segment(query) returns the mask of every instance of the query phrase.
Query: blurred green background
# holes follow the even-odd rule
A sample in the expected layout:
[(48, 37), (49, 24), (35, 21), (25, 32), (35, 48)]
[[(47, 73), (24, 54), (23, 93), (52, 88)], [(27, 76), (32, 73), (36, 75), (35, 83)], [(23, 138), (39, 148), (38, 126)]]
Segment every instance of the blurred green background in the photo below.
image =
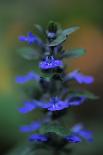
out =
[[(88, 128), (94, 131), (94, 140), (93, 144), (83, 144), (74, 146), (76, 155), (103, 155), (103, 118), (103, 106), (102, 104), (103, 100), (102, 96), (103, 92), (103, 38), (103, 0), (0, 0), (0, 155), (6, 154), (10, 149), (14, 148), (20, 142), (26, 137), (19, 133), (18, 129), (19, 125), (23, 123), (24, 119), (23, 116), (18, 113), (17, 108), (17, 103), (20, 102), (20, 93), (17, 88), (15, 82), (15, 78), (16, 74), (27, 72), (30, 68), (30, 64), (19, 57), (16, 52), (17, 48), (21, 46), (18, 40), (18, 36), (27, 32), (31, 31), (35, 33), (33, 24), (37, 23), (46, 26), (49, 20), (53, 20), (59, 22), (65, 28), (74, 25), (80, 25), (81, 29), (77, 32), (73, 34), (71, 38), (66, 42), (65, 46), (66, 50), (67, 48), (84, 47), (87, 51), (87, 56), (74, 60), (71, 65), (71, 69), (80, 68), (83, 73), (89, 74), (95, 76), (95, 83), (91, 86), (87, 87), (101, 98), (97, 101), (91, 101), (79, 107), (74, 110), (76, 119), (79, 122), (84, 122)], [(68, 63), (68, 60), (65, 62)]]

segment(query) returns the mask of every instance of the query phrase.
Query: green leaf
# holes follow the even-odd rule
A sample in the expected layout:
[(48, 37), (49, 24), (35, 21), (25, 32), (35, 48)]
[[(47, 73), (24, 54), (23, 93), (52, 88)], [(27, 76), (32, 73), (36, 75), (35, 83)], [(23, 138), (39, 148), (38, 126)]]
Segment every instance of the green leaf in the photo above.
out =
[(37, 51), (34, 49), (30, 47), (24, 47), (17, 50), (17, 51), (21, 57), (23, 57), (25, 59), (30, 60), (39, 58), (39, 56), (38, 51)]
[(34, 24), (35, 27), (40, 33), (45, 34), (45, 31), (42, 26), (38, 24)]
[[(51, 154), (49, 149), (51, 148), (48, 148), (48, 146), (42, 143), (35, 143), (35, 142), (32, 144), (27, 143), (29, 144), (20, 144), (14, 148), (8, 153), (5, 155), (44, 155)], [(49, 154), (48, 152), (49, 150)]]
[(64, 42), (70, 34), (74, 32), (79, 29), (79, 26), (75, 26), (70, 28), (64, 30), (64, 31), (61, 32), (61, 34), (59, 34), (55, 40), (51, 42), (48, 46), (56, 46)]
[(86, 53), (85, 49), (81, 48), (77, 48), (79, 49), (72, 49), (68, 51), (65, 51), (65, 53), (63, 53), (62, 57), (65, 58), (77, 58), (82, 56), (86, 54)]
[(100, 98), (89, 91), (85, 90), (86, 91), (73, 91), (69, 92), (72, 96), (77, 97), (81, 97), (82, 96), (87, 98), (88, 99), (96, 99)]
[(68, 130), (67, 130), (63, 127), (56, 123), (49, 123), (51, 124), (47, 124), (41, 127), (43, 128), (40, 129), (40, 133), (42, 134), (51, 133), (49, 132), (54, 133), (61, 136), (66, 136), (68, 134)]

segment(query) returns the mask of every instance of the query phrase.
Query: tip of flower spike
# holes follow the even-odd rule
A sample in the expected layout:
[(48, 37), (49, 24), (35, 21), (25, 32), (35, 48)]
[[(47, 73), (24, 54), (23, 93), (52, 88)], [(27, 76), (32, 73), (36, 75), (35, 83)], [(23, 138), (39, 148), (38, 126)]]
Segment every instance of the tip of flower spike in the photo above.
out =
[(44, 142), (48, 140), (49, 139), (45, 136), (40, 134), (34, 134), (29, 137), (29, 141), (34, 142), (32, 141), (37, 142)]
[(47, 34), (48, 38), (52, 39), (56, 38), (56, 33), (52, 32), (48, 32)]

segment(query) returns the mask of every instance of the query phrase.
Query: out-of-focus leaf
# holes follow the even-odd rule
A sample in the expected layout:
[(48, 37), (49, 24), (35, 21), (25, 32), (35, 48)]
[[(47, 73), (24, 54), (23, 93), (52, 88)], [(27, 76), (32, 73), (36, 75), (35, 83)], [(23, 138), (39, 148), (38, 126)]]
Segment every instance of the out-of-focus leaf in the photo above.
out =
[(30, 146), (26, 144), (23, 145), (22, 143), (20, 146), (18, 146), (6, 155), (36, 155), (34, 151), (33, 153), (32, 150)]
[(45, 31), (42, 26), (38, 24), (34, 24), (35, 27), (40, 33), (45, 34)]
[(61, 34), (59, 34), (55, 40), (48, 45), (49, 46), (56, 46), (64, 42), (70, 34), (74, 32), (79, 29), (79, 26), (76, 26), (69, 28), (62, 31)]
[(58, 23), (57, 22), (57, 27), (58, 27), (57, 31), (57, 35), (61, 34), (63, 30), (62, 29), (61, 25)]
[(64, 51), (66, 52), (62, 54), (62, 57), (65, 58), (77, 58), (82, 56), (86, 54), (86, 53), (85, 49), (81, 48), (77, 48), (79, 49), (72, 49), (68, 51)]
[(5, 155), (48, 155), (48, 153), (49, 155), (48, 150), (50, 151), (48, 148), (48, 146), (42, 143), (35, 143), (31, 144), (26, 144), (24, 145), (22, 144), (18, 146), (11, 151), (7, 154)]
[(30, 60), (39, 58), (39, 53), (38, 52), (40, 51), (37, 51), (34, 49), (30, 47), (24, 47), (17, 50), (17, 51), (21, 57), (23, 57), (25, 59)]
[(63, 127), (56, 123), (49, 123), (51, 124), (47, 124), (41, 127), (43, 128), (40, 129), (40, 133), (44, 134), (52, 132), (50, 133), (54, 133), (61, 136), (65, 136), (69, 133), (68, 130), (67, 130)]
[(75, 96), (78, 97), (84, 97), (88, 99), (98, 99), (99, 97), (94, 95), (94, 94), (89, 91), (85, 90), (86, 91), (71, 91), (70, 94), (75, 97)]

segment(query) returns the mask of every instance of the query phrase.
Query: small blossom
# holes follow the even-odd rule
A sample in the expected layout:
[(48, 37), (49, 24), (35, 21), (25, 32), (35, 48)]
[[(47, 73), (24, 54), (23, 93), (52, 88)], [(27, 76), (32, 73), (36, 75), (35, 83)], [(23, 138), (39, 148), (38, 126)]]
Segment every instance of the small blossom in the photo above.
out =
[(92, 142), (93, 141), (92, 132), (87, 130), (83, 129), (83, 125), (82, 124), (78, 124), (74, 126), (71, 131), (75, 134), (77, 134), (88, 141), (88, 142)]
[(34, 121), (36, 122), (32, 122), (32, 123), (28, 125), (24, 125), (20, 127), (20, 131), (23, 132), (31, 132), (37, 130), (41, 127), (41, 122), (39, 121)]
[(93, 141), (92, 132), (87, 130), (81, 130), (79, 133), (79, 135), (85, 139), (89, 142), (92, 142)]
[(52, 98), (50, 102), (40, 105), (42, 108), (47, 109), (50, 111), (56, 111), (61, 110), (68, 107), (68, 103), (64, 101), (63, 101), (56, 97), (57, 98)]
[(72, 135), (70, 136), (66, 136), (65, 138), (68, 142), (73, 143), (77, 143), (81, 142), (81, 139), (77, 136)]
[(44, 142), (48, 140), (49, 139), (45, 136), (41, 134), (34, 134), (29, 137), (29, 141), (42, 142)]
[(17, 76), (16, 79), (16, 83), (23, 84), (24, 84), (32, 80), (40, 81), (38, 80), (40, 80), (40, 76), (36, 73), (33, 71), (29, 72), (27, 75), (21, 76)]
[(83, 74), (78, 71), (80, 70), (74, 70), (73, 72), (69, 73), (65, 79), (65, 80), (68, 79), (74, 79), (80, 84), (84, 83), (85, 84), (91, 84), (94, 80), (95, 79), (91, 76), (83, 75)]
[(77, 106), (83, 103), (86, 99), (85, 97), (81, 96), (78, 97), (78, 98), (74, 96), (70, 96), (68, 99), (68, 102), (70, 106)]
[(29, 32), (27, 36), (20, 36), (19, 39), (21, 42), (28, 42), (29, 44), (33, 44), (34, 43), (40, 46), (42, 46), (43, 43), (42, 42), (38, 37), (32, 34), (32, 32)]
[(37, 108), (37, 105), (33, 102), (35, 101), (31, 101), (30, 103), (30, 101), (26, 101), (25, 103), (24, 101), (24, 107), (18, 108), (19, 112), (25, 114)]
[(48, 31), (47, 36), (49, 39), (53, 39), (56, 38), (56, 33), (54, 32), (49, 32)]
[(44, 70), (51, 69), (59, 67), (63, 67), (64, 66), (62, 61), (61, 60), (57, 60), (52, 57), (54, 56), (49, 57), (47, 56), (45, 60), (46, 61), (42, 61), (39, 63), (39, 67)]
[(80, 123), (75, 125), (74, 125), (71, 130), (73, 133), (78, 133), (83, 127), (82, 123)]

